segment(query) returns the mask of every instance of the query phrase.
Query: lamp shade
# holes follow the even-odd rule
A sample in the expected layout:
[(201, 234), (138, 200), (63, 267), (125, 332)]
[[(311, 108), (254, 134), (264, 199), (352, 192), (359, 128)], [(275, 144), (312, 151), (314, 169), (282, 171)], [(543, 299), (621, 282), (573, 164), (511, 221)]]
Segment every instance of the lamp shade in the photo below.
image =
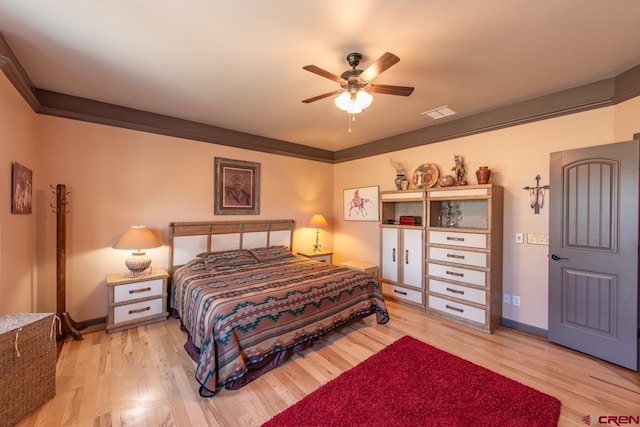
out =
[(329, 227), (329, 225), (327, 221), (322, 214), (315, 214), (311, 219), (309, 223), (308, 227), (313, 228), (325, 228)]
[(151, 231), (144, 226), (133, 226), (125, 233), (124, 233), (112, 247), (115, 249), (134, 250), (141, 250), (159, 247), (163, 245), (162, 244)]
[(136, 276), (140, 275), (149, 269), (152, 261), (150, 257), (141, 250), (159, 247), (163, 244), (161, 243), (150, 230), (143, 226), (132, 226), (126, 233), (125, 232), (112, 247), (115, 249), (132, 250), (138, 252), (133, 252), (129, 258), (125, 261), (125, 265), (129, 270), (132, 276)]

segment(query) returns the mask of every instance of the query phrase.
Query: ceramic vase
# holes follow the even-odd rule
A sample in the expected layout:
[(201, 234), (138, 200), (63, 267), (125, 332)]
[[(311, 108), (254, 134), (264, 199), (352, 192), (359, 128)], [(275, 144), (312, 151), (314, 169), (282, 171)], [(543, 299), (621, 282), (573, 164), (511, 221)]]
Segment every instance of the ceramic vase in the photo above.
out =
[(396, 176), (395, 183), (397, 190), (402, 190), (402, 183), (405, 179), (404, 180), (405, 176), (406, 175), (399, 173)]
[(486, 166), (482, 166), (476, 171), (476, 175), (478, 183), (479, 184), (488, 184), (491, 176), (491, 170)]

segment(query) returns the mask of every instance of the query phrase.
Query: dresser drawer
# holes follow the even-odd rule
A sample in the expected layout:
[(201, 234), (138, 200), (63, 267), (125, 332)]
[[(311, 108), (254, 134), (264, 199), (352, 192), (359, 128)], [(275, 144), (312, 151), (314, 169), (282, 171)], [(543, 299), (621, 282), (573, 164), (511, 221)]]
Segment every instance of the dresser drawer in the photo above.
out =
[(382, 282), (382, 290), (384, 294), (399, 300), (410, 301), (422, 305), (423, 303), (423, 293), (419, 291), (404, 288), (399, 286), (389, 284)]
[(459, 264), (469, 265), (483, 268), (487, 266), (487, 255), (483, 253), (452, 249), (448, 248), (430, 247), (429, 250), (429, 259)]
[(150, 280), (117, 285), (114, 286), (114, 303), (116, 303), (155, 296), (163, 294), (163, 289), (164, 279), (153, 279), (155, 280)]
[(429, 282), (429, 292), (436, 293), (479, 304), (486, 305), (486, 291), (482, 290), (444, 282), (438, 280), (430, 279)]
[(456, 281), (482, 286), (486, 286), (486, 273), (483, 271), (479, 271), (463, 268), (447, 266), (433, 263), (428, 263), (429, 275)]
[(445, 299), (430, 295), (428, 303), (429, 304), (429, 308), (455, 316), (481, 324), (486, 325), (486, 315), (485, 310), (450, 301)]
[(486, 249), (487, 247), (487, 234), (442, 231), (431, 231), (430, 229), (428, 238), (430, 244), (437, 244), (475, 248)]
[(114, 325), (124, 322), (140, 319), (151, 316), (161, 314), (164, 312), (163, 307), (163, 297), (114, 307), (114, 317), (113, 321)]

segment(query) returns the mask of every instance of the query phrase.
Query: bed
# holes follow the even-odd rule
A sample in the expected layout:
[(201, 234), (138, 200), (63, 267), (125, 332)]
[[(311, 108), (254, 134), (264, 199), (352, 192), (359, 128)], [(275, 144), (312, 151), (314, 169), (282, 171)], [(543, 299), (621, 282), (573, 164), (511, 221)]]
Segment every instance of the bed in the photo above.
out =
[(182, 328), (187, 332), (186, 350), (196, 363), (195, 378), (200, 385), (199, 392), (202, 397), (212, 397), (219, 388), (237, 389), (284, 362), (294, 354), (308, 347), (325, 335), (345, 325), (374, 314), (378, 323), (387, 323), (389, 317), (379, 285), (373, 277), (365, 273), (295, 255), (291, 252), (294, 224), (293, 220), (270, 220), (266, 221), (177, 222), (169, 224), (171, 285), (170, 304), (172, 314), (180, 319)]

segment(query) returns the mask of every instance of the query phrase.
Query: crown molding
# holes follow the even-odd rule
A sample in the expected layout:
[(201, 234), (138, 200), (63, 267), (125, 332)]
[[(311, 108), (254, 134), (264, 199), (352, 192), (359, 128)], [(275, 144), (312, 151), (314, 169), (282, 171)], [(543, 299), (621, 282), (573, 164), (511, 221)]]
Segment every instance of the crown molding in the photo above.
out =
[(334, 152), (334, 159), (335, 163), (353, 160), (364, 157), (388, 153), (398, 150), (406, 149), (509, 127), (602, 107), (612, 105), (615, 91), (615, 84), (614, 79), (609, 79), (520, 102), (424, 128), (339, 151)]
[(0, 67), (11, 83), (35, 112), (41, 107), (35, 95), (35, 87), (29, 78), (27, 74), (13, 53), (2, 35), (0, 33)]
[(520, 102), (387, 138), (334, 152), (293, 143), (158, 114), (36, 88), (0, 33), (0, 67), (11, 83), (36, 113), (78, 120), (238, 148), (329, 163), (339, 163), (490, 131), (617, 104), (640, 95), (640, 64), (612, 78)]
[(118, 127), (192, 140), (273, 154), (282, 155), (329, 163), (333, 163), (333, 152), (279, 140), (231, 130), (219, 127), (121, 106), (44, 90), (36, 89), (36, 96), (41, 105), (38, 113)]

